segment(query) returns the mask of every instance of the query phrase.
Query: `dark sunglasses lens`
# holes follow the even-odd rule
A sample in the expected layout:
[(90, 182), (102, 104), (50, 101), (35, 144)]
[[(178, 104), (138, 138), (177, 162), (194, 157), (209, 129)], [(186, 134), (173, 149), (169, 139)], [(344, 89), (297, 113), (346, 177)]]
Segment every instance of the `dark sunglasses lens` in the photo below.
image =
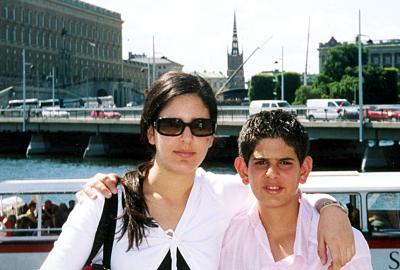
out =
[(161, 119), (157, 119), (156, 124), (157, 130), (160, 134), (168, 136), (176, 136), (182, 133), (182, 132), (184, 128), (185, 127), (183, 122), (179, 119), (173, 118), (165, 118)]
[(190, 128), (193, 135), (196, 136), (209, 136), (213, 134), (214, 132), (214, 125), (212, 120), (210, 119), (196, 119), (190, 124)]

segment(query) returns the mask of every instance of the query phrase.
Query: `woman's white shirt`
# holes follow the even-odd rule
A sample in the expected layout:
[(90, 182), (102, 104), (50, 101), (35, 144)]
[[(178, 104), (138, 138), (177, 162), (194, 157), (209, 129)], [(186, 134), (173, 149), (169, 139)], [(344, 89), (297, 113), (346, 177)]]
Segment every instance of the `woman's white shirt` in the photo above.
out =
[[(230, 175), (214, 174), (199, 168), (196, 172), (194, 183), (185, 209), (175, 231), (169, 230), (165, 231), (159, 227), (148, 229), (147, 236), (139, 247), (127, 251), (128, 243), (127, 233), (119, 241), (115, 238), (111, 261), (111, 269), (123, 270), (127, 269), (132, 270), (157, 269), (167, 254), (171, 249), (172, 269), (176, 269), (176, 249), (178, 248), (191, 270), (202, 269), (217, 269), (223, 237), (231, 219), (236, 214), (249, 208), (254, 199), (250, 189), (244, 185), (238, 175)], [(85, 197), (82, 202), (75, 207), (62, 229), (62, 233), (54, 245), (53, 249), (42, 266), (42, 270), (81, 269), (89, 256), (98, 224), (102, 213), (104, 202), (104, 198), (100, 193), (95, 201)], [(119, 198), (118, 213), (122, 214), (121, 197), (121, 190), (119, 189)], [(118, 233), (122, 225), (122, 219), (118, 219), (116, 229)], [(101, 255), (94, 259), (101, 260)], [(121, 234), (117, 233), (116, 238)]]

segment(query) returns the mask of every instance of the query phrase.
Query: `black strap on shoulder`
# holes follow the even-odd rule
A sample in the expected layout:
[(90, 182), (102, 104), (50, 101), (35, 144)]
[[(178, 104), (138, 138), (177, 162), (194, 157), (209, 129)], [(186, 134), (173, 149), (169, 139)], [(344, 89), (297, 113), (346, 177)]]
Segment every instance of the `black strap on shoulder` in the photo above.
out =
[(103, 210), (95, 236), (91, 252), (85, 264), (85, 266), (91, 265), (93, 259), (97, 254), (104, 242), (103, 253), (103, 269), (110, 269), (110, 265), (112, 248), (115, 235), (116, 222), (118, 203), (118, 195), (114, 193), (110, 199), (106, 199)]

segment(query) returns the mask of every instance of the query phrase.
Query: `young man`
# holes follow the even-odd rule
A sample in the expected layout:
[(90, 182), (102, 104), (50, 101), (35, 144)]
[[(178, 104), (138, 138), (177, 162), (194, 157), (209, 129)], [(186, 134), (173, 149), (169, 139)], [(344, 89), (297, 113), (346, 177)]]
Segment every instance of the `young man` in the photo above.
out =
[[(309, 144), (308, 134), (302, 125), (289, 113), (279, 110), (270, 112), (262, 112), (253, 116), (245, 123), (238, 138), (239, 154), (235, 161), (235, 167), (245, 184), (249, 184), (258, 202), (247, 212), (240, 214), (233, 219), (225, 235), (221, 254), (220, 269), (224, 270), (231, 269), (287, 269), (306, 270), (328, 269), (329, 263), (324, 266), (317, 255), (317, 230), (319, 214), (303, 197), (298, 187), (300, 183), (305, 183), (312, 168), (312, 158), (308, 156)], [(360, 232), (354, 229), (353, 233), (356, 241), (356, 256), (341, 269), (372, 270), (371, 259), (368, 245)]]

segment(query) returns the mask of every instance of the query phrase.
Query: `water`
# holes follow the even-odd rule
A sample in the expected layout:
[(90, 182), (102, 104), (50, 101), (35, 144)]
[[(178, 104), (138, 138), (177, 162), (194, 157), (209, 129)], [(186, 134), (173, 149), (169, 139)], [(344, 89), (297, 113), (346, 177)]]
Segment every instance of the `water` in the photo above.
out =
[[(120, 175), (124, 174), (129, 169), (136, 168), (137, 165), (143, 162), (143, 160), (115, 159), (108, 158), (84, 159), (77, 157), (39, 157), (25, 158), (25, 156), (19, 156), (15, 155), (11, 156), (0, 155), (0, 180), (27, 179), (45, 179), (78, 178), (88, 178), (98, 173), (116, 173)], [(222, 163), (205, 163), (202, 167), (217, 173), (234, 173), (235, 171), (232, 164)]]

